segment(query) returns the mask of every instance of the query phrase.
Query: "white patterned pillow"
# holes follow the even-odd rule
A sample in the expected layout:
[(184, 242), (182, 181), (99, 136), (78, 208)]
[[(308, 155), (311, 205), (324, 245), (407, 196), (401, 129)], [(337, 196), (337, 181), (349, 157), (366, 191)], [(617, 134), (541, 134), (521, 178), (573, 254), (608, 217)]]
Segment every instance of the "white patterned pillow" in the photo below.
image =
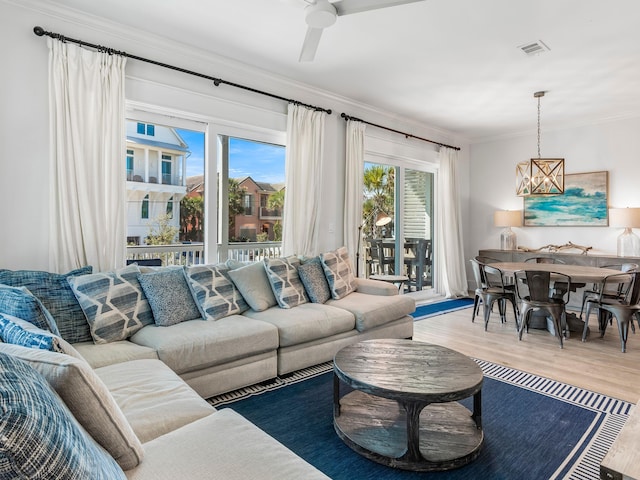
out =
[(131, 265), (120, 270), (68, 278), (69, 283), (89, 323), (91, 334), (95, 343), (102, 344), (126, 339), (146, 325), (154, 323), (152, 312), (149, 304), (137, 278), (140, 271), (138, 265)]
[(356, 278), (353, 272), (347, 248), (343, 246), (334, 251), (327, 252), (320, 255), (322, 264), (329, 286), (331, 293), (333, 299), (339, 299), (343, 298), (352, 292), (356, 290), (357, 286)]
[(264, 260), (266, 272), (274, 294), (278, 303), (281, 308), (291, 308), (309, 301), (307, 294), (301, 281), (297, 270), (301, 263), (297, 257), (293, 256), (284, 258), (266, 259)]
[(223, 264), (216, 265), (196, 265), (185, 268), (188, 285), (204, 318), (208, 320), (216, 320), (234, 314), (239, 314), (250, 308), (228, 275), (229, 268)]

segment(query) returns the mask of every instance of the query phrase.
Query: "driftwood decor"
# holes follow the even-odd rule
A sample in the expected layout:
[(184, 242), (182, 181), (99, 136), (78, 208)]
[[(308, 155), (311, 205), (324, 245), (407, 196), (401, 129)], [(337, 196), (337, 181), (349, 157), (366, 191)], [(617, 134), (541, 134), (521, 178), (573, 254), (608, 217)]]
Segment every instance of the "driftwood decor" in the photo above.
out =
[(520, 246), (517, 247), (517, 250), (525, 252), (548, 252), (553, 253), (566, 250), (573, 250), (573, 249), (581, 251), (581, 255), (587, 255), (588, 251), (594, 248), (590, 246), (588, 247), (575, 244), (570, 241), (566, 244), (562, 245), (554, 245), (550, 244), (534, 249), (528, 247)]

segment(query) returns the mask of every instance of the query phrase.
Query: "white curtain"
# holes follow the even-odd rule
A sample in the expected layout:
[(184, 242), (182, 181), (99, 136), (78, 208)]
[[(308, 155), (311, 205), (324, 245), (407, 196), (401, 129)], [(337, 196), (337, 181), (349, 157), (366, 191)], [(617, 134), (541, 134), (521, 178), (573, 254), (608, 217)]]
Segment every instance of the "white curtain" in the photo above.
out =
[(313, 256), (318, 254), (318, 238), (320, 226), (319, 215), (319, 207), (322, 200), (321, 163), (323, 154), (324, 132), (326, 113), (290, 103), (288, 109), (285, 179), (285, 199), (283, 219), (283, 234), (282, 247), (283, 255), (298, 255)]
[(467, 296), (467, 284), (462, 235), (462, 229), (456, 173), (457, 151), (443, 146), (439, 152), (440, 161), (439, 176), (439, 191), (438, 237), (436, 257), (436, 261), (438, 276), (438, 293), (444, 293), (447, 298)]
[(50, 141), (50, 270), (64, 272), (85, 265), (92, 265), (95, 272), (119, 268), (124, 264), (126, 251), (125, 185), (124, 74), (126, 57), (93, 51), (48, 38), (49, 54)]
[[(358, 237), (361, 232), (358, 228), (362, 223), (363, 178), (364, 172), (364, 141), (366, 124), (358, 121), (348, 120), (346, 130), (346, 150), (345, 183), (344, 222), (343, 228), (344, 244), (347, 248), (353, 261), (356, 262), (358, 245)], [(364, 272), (362, 256), (358, 268), (358, 272)]]

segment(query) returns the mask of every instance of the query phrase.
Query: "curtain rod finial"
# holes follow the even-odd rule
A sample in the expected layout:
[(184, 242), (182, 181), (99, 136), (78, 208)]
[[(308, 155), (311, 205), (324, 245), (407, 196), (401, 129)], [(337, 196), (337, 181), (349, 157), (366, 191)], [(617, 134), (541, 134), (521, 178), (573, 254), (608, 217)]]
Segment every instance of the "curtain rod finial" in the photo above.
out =
[(45, 34), (45, 30), (41, 27), (39, 26), (35, 26), (33, 29), (34, 34), (38, 36), (42, 36)]

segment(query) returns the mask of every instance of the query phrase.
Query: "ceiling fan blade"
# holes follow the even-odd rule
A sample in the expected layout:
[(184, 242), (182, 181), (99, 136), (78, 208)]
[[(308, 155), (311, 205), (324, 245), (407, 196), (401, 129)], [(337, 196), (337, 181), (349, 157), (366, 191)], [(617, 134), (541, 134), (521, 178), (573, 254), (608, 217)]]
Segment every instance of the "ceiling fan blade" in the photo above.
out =
[(301, 62), (313, 61), (316, 53), (323, 30), (322, 28), (317, 28), (309, 27), (307, 30), (302, 48), (299, 59), (300, 63)]
[(340, 0), (331, 4), (335, 7), (338, 16), (346, 15), (356, 13), (390, 7), (422, 1), (425, 0)]

